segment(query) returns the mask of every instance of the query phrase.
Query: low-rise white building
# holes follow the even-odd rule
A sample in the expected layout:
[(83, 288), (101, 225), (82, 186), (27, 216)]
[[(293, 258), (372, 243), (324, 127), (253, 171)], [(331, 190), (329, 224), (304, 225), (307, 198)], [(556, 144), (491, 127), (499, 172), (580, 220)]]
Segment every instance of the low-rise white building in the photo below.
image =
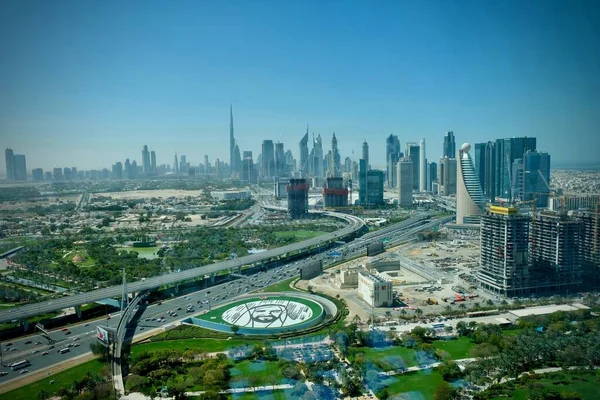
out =
[(386, 280), (376, 275), (362, 271), (358, 275), (358, 292), (365, 302), (366, 302), (373, 307), (390, 307), (393, 303), (393, 286), (392, 282)]
[(224, 201), (238, 200), (247, 199), (251, 199), (251, 192), (243, 190), (245, 191), (211, 191), (211, 197), (217, 200)]

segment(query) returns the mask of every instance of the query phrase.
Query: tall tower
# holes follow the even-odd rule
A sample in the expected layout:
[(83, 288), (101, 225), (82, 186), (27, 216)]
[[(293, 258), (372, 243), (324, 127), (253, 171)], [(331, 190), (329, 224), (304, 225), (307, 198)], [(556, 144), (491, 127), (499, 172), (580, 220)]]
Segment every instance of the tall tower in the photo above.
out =
[(308, 149), (308, 123), (307, 125), (307, 130), (305, 134), (299, 143), (300, 157), (300, 174), (302, 178), (308, 178), (309, 166), (308, 159), (309, 154)]
[(8, 148), (5, 151), (5, 159), (6, 163), (7, 179), (10, 180), (14, 180), (14, 154), (12, 149)]
[(427, 188), (427, 167), (426, 156), (425, 139), (423, 138), (420, 142), (420, 155), (419, 162), (420, 160), (419, 175), (419, 192), (425, 192)]
[(234, 130), (233, 115), (232, 110), (232, 106), (230, 103), (230, 159), (229, 164), (232, 175), (234, 171), (235, 173), (234, 166), (235, 163), (234, 156), (235, 147)]
[(456, 148), (454, 135), (453, 131), (448, 131), (450, 132), (447, 132), (444, 138), (443, 151), (442, 157), (454, 158), (456, 154)]
[(179, 172), (179, 163), (177, 153), (175, 153), (174, 158), (173, 172), (174, 174), (178, 174)]
[(413, 164), (413, 190), (417, 192), (420, 188), (420, 183), (419, 185), (420, 179), (420, 148), (419, 144), (415, 143), (406, 143), (406, 157), (410, 158)]
[(362, 145), (362, 159), (364, 159), (366, 164), (367, 168), (369, 168), (369, 148), (366, 138)]
[(155, 151), (151, 151), (150, 156), (151, 160), (150, 167), (150, 172), (154, 174), (157, 172), (156, 169), (156, 155)]
[(340, 166), (341, 162), (337, 139), (334, 132), (331, 143), (331, 159), (329, 160), (330, 172), (330, 177), (336, 177), (341, 176), (340, 172), (341, 168)]
[(150, 153), (147, 145), (143, 145), (142, 155), (142, 159), (143, 173), (145, 174), (149, 174), (150, 170)]
[(479, 180), (473, 162), (469, 153), (471, 145), (465, 142), (459, 150), (457, 156), (457, 160), (456, 209), (456, 223), (459, 224), (479, 222), (479, 217), (482, 213), (485, 201)]
[(413, 202), (413, 166), (412, 161), (408, 158), (403, 158), (398, 161), (397, 165), (398, 195), (398, 206), (412, 206)]

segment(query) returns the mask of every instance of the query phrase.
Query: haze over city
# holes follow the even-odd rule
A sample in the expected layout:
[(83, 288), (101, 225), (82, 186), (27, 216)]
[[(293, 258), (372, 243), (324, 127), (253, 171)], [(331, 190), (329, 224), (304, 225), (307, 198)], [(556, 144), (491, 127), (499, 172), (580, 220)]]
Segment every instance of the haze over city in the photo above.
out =
[(176, 151), (198, 165), (204, 158), (228, 160), (229, 105), (233, 103), (236, 139), (240, 149), (259, 153), (263, 138), (282, 142), (298, 157), (298, 143), (309, 124), (309, 133), (321, 134), (326, 143), (335, 131), (341, 154), (359, 160), (362, 141), (368, 140), (373, 168), (385, 168), (385, 138), (392, 132), (403, 142), (426, 139), (431, 160), (440, 156), (444, 131), (454, 130), (458, 143), (487, 141), (500, 137), (537, 136), (539, 150), (551, 153), (555, 164), (598, 162), (600, 110), (600, 70), (598, 1), (460, 2), (352, 2), (352, 8), (341, 2), (265, 3), (179, 1), (166, 7), (159, 2), (61, 2), (6, 2), (1, 5), (0, 32), (6, 57), (0, 68), (0, 144), (27, 156), (28, 168), (75, 165), (82, 169), (108, 167), (118, 160), (137, 159), (144, 144), (157, 151), (157, 164), (170, 164)]

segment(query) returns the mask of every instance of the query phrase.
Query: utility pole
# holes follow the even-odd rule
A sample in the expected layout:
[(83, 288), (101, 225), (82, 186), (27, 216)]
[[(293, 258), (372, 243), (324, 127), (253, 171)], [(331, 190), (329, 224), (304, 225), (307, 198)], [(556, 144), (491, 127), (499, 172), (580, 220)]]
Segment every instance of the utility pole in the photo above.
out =
[(123, 278), (122, 297), (121, 308), (121, 312), (127, 307), (126, 303), (128, 303), (128, 294), (127, 290), (126, 273), (125, 268), (123, 268)]

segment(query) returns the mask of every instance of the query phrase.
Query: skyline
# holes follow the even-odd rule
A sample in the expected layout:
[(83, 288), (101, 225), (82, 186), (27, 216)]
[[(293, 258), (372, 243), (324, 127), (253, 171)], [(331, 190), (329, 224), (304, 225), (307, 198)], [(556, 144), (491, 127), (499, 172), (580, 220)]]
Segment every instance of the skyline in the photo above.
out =
[(236, 140), (241, 151), (250, 150), (257, 156), (263, 139), (279, 140), (299, 158), (298, 145), (309, 123), (309, 136), (320, 134), (327, 143), (335, 131), (342, 157), (360, 158), (363, 139), (367, 139), (371, 164), (376, 168), (385, 169), (385, 138), (392, 132), (403, 142), (426, 140), (428, 161), (438, 161), (445, 131), (455, 132), (457, 146), (516, 136), (538, 137), (538, 150), (552, 154), (554, 164), (600, 162), (596, 149), (600, 147), (600, 54), (591, 50), (600, 40), (599, 4), (591, 1), (544, 1), (492, 3), (475, 2), (387, 3), (358, 3), (350, 9), (339, 3), (273, 4), (182, 2), (164, 7), (159, 2), (97, 5), (65, 1), (57, 5), (34, 1), (1, 4), (0, 32), (9, 56), (0, 68), (0, 145), (26, 155), (29, 169), (74, 166), (84, 169), (99, 169), (129, 158), (141, 164), (140, 151), (145, 144), (157, 152), (157, 164), (171, 164), (175, 151), (197, 165), (208, 153), (211, 162), (229, 159), (229, 104), (233, 104)]

